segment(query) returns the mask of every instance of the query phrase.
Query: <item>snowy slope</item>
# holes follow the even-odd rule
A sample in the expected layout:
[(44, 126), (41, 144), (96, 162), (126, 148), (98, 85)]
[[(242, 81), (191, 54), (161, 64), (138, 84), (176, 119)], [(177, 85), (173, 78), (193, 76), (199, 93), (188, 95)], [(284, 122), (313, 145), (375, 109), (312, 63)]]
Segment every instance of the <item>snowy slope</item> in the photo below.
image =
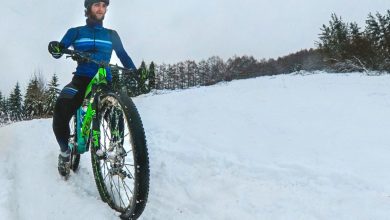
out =
[[(320, 74), (310, 75), (285, 75), (237, 81), (210, 87), (146, 95), (135, 99), (145, 126), (151, 161), (151, 183), (149, 201), (141, 219), (306, 219), (390, 219), (390, 175), (388, 171), (390, 164), (390, 117), (390, 76), (367, 76), (359, 74)], [(0, 129), (0, 219), (116, 219), (117, 214), (100, 201), (93, 179), (89, 156), (83, 155), (80, 172), (64, 182), (57, 173), (56, 167), (58, 150), (51, 129), (51, 120), (37, 120), (13, 124)]]

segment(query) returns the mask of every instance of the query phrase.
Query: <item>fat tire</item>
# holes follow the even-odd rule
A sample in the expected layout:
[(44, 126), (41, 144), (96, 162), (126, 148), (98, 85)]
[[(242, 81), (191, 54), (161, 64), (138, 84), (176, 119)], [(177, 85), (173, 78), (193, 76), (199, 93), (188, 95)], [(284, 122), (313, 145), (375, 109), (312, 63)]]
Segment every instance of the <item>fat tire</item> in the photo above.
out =
[(105, 184), (100, 165), (100, 161), (96, 153), (96, 149), (92, 146), (90, 147), (91, 151), (91, 159), (96, 185), (102, 200), (108, 204), (109, 206), (117, 211), (121, 212), (120, 219), (132, 220), (137, 219), (142, 213), (145, 208), (147, 202), (149, 190), (149, 180), (150, 176), (149, 172), (149, 160), (144, 128), (139, 114), (132, 100), (124, 93), (119, 93), (108, 92), (100, 96), (98, 117), (100, 121), (102, 118), (101, 112), (104, 112), (105, 104), (105, 98), (112, 97), (116, 99), (122, 107), (125, 120), (131, 135), (133, 149), (134, 165), (136, 169), (134, 174), (135, 180), (133, 197), (128, 208), (125, 210), (119, 210), (111, 197)]

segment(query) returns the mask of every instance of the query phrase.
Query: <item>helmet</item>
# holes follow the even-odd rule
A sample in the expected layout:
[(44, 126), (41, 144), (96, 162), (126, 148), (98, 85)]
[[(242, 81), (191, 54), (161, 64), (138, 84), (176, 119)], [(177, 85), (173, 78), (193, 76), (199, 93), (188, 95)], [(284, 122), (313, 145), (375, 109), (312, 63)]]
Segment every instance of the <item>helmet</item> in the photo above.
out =
[(108, 6), (110, 1), (108, 0), (85, 0), (84, 4), (85, 8), (89, 8), (91, 5), (95, 3), (102, 2), (106, 3), (107, 7)]

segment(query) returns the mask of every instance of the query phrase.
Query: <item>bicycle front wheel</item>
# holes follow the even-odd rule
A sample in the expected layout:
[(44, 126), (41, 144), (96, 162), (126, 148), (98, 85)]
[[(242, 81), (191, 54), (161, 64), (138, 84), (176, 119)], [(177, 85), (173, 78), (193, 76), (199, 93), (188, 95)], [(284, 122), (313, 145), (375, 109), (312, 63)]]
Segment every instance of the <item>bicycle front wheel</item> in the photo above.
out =
[(147, 200), (149, 188), (149, 161), (145, 135), (141, 119), (137, 110), (131, 99), (126, 94), (119, 95), (111, 92), (101, 95), (97, 112), (99, 127), (99, 139), (93, 141), (99, 141), (100, 149), (93, 146), (96, 143), (91, 142), (91, 154), (93, 170), (98, 190), (103, 201), (109, 204), (110, 207), (121, 213), (121, 219), (137, 219), (144, 210)]

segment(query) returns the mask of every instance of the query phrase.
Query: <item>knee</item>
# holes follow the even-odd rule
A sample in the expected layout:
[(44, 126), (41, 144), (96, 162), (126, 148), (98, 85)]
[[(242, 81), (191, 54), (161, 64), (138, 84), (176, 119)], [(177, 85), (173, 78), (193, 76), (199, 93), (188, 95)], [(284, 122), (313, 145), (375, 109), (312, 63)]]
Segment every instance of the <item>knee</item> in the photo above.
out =
[(73, 105), (72, 100), (59, 98), (60, 99), (57, 99), (54, 109), (53, 120), (53, 128), (55, 127), (62, 126), (67, 123), (68, 123), (75, 111)]

